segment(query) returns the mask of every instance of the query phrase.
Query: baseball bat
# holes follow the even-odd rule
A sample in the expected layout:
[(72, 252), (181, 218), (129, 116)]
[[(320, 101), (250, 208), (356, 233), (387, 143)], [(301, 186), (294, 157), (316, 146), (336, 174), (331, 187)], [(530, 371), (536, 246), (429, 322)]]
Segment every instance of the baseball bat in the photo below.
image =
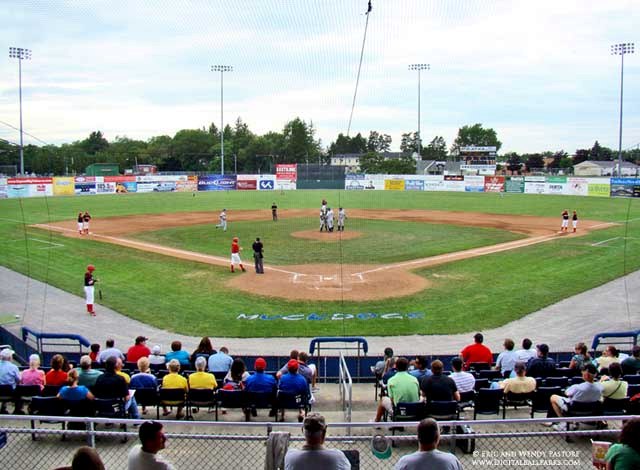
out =
[(103, 298), (102, 290), (100, 288), (98, 292), (99, 298), (101, 301)]

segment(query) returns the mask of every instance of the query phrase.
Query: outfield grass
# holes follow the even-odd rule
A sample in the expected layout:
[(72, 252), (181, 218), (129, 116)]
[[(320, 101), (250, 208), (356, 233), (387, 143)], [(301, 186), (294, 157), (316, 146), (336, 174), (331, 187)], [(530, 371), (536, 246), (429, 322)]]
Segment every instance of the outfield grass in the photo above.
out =
[[(192, 335), (255, 337), (270, 336), (369, 335), (424, 333), (457, 333), (494, 327), (640, 268), (640, 220), (640, 204), (634, 200), (524, 195), (506, 195), (502, 198), (494, 194), (313, 191), (277, 193), (242, 192), (183, 194), (144, 194), (0, 201), (0, 264), (82, 296), (82, 276), (87, 263), (95, 264), (104, 298), (102, 303), (124, 314), (164, 329)], [(413, 296), (372, 302), (293, 302), (226, 290), (222, 283), (231, 275), (225, 268), (200, 264), (83, 239), (69, 238), (24, 226), (28, 224), (74, 219), (75, 213), (87, 209), (96, 217), (132, 214), (211, 210), (215, 214), (221, 209), (268, 209), (274, 200), (280, 208), (316, 208), (323, 196), (334, 206), (341, 205), (347, 208), (429, 209), (551, 216), (558, 217), (562, 209), (577, 209), (583, 218), (611, 221), (631, 220), (626, 224), (578, 238), (561, 238), (548, 243), (416, 271), (431, 281), (433, 287)], [(374, 235), (346, 242), (342, 251), (355, 258), (359, 243), (371, 243), (380, 262), (397, 257), (396, 246), (387, 242), (389, 237), (414, 237), (402, 256), (413, 257), (457, 243), (467, 243), (466, 235), (433, 232), (430, 224), (398, 223), (366, 221)], [(238, 314), (310, 314), (422, 312), (423, 318), (396, 320), (369, 319), (300, 321), (274, 320), (237, 320)], [(201, 251), (227, 255), (228, 240), (218, 246), (215, 230), (210, 226), (179, 229), (173, 234), (184, 238), (172, 243), (184, 243)], [(310, 243), (288, 238), (281, 242), (274, 240), (267, 244), (267, 262), (288, 263), (283, 253), (294, 243)], [(261, 228), (258, 222), (237, 223), (246, 247)], [(305, 220), (282, 221), (283, 233)], [(166, 240), (169, 230), (144, 235)], [(475, 240), (483, 240), (485, 229), (474, 229)], [(302, 262), (319, 262), (312, 255)], [(591, 244), (609, 239), (614, 240), (597, 246)], [(348, 230), (356, 221), (349, 220)]]

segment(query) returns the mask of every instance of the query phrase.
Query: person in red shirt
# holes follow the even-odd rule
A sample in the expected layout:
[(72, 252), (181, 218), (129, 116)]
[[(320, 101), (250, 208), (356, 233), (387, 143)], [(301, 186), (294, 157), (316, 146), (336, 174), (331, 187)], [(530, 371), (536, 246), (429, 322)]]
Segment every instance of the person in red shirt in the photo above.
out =
[(460, 352), (460, 357), (463, 361), (464, 365), (464, 370), (469, 370), (471, 363), (481, 362), (488, 363), (490, 366), (493, 362), (493, 358), (491, 350), (487, 346), (483, 345), (483, 335), (477, 332), (474, 336), (474, 343), (467, 346)]
[(235, 272), (234, 268), (235, 264), (238, 264), (242, 271), (246, 271), (243, 265), (239, 254), (242, 249), (239, 245), (239, 241), (238, 237), (234, 237), (232, 241), (231, 248), (231, 272)]
[(131, 346), (128, 350), (126, 355), (127, 357), (127, 362), (137, 363), (138, 359), (144, 357), (148, 357), (151, 353), (150, 349), (146, 345), (146, 341), (149, 339), (144, 336), (138, 336), (135, 341), (135, 345)]
[(51, 363), (51, 369), (46, 373), (45, 378), (45, 385), (59, 386), (66, 385), (68, 374), (69, 368), (67, 364), (65, 368), (65, 360), (63, 356), (59, 354), (53, 356)]

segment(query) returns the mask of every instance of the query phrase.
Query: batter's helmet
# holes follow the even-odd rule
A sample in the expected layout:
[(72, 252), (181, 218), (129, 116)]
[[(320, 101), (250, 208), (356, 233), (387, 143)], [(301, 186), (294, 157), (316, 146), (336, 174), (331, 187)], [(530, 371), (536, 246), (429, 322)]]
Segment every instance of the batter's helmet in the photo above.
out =
[(88, 271), (94, 271), (95, 269), (96, 268), (92, 265), (88, 265), (87, 268)]

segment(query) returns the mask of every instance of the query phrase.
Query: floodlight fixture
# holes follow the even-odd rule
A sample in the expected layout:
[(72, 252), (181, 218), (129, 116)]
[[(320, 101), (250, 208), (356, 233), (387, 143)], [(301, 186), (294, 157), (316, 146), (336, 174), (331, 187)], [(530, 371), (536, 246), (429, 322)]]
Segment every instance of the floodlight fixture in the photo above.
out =
[(418, 143), (418, 155), (421, 155), (422, 142), (421, 135), (421, 70), (430, 70), (430, 64), (420, 63), (416, 63), (414, 64), (410, 64), (408, 67), (410, 71), (418, 71), (418, 125), (417, 129)]
[(24, 174), (23, 129), (22, 97), (21, 74), (21, 64), (23, 60), (31, 60), (32, 52), (30, 49), (15, 47), (9, 47), (9, 57), (18, 59), (19, 69), (19, 109), (20, 131), (20, 146), (19, 150), (20, 158), (20, 174)]
[(633, 42), (621, 43), (611, 45), (611, 55), (620, 55), (621, 57), (620, 91), (619, 122), (619, 140), (618, 163), (618, 177), (622, 177), (622, 140), (623, 118), (623, 100), (624, 78), (624, 57), (625, 55), (634, 53), (635, 46)]
[(225, 65), (211, 65), (211, 72), (220, 72), (221, 82), (220, 81), (221, 87), (221, 125), (220, 129), (221, 143), (221, 174), (224, 175), (224, 115), (223, 111), (224, 95), (223, 90), (224, 92), (224, 72), (229, 72), (233, 71), (233, 66)]

